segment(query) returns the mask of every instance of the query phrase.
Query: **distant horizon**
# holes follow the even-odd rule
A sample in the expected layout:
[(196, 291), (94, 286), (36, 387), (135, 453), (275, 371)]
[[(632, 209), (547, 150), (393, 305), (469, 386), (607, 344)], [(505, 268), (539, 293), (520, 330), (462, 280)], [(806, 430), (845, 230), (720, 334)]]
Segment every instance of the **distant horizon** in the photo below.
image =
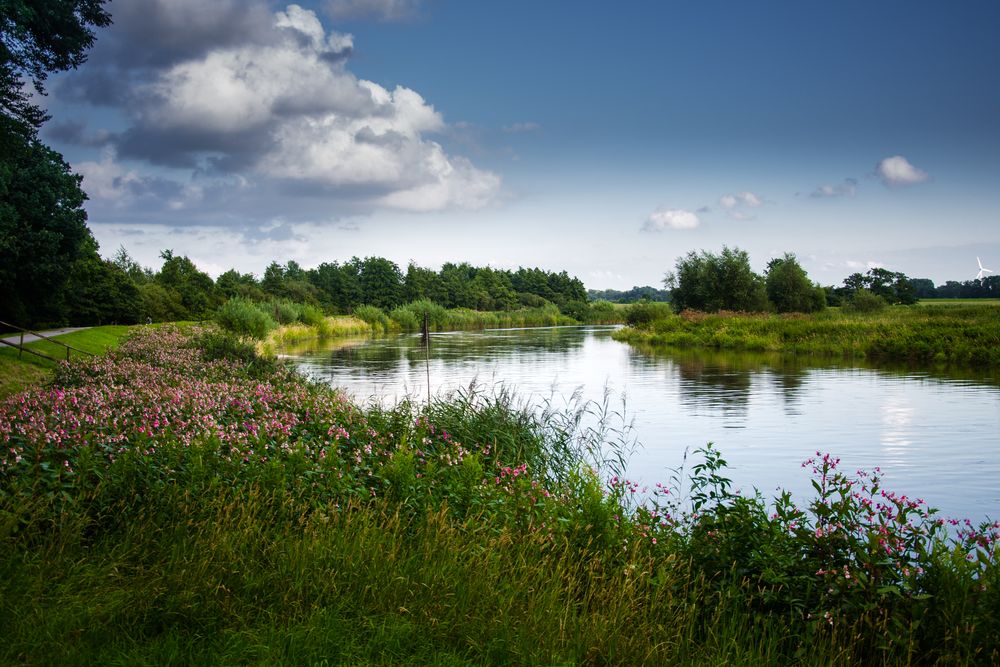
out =
[(454, 259), (506, 269), (524, 265), (568, 272), (603, 290), (656, 284), (686, 252), (740, 246), (760, 272), (771, 258), (792, 251), (815, 282), (838, 285), (849, 274), (876, 266), (941, 283), (975, 277), (977, 256), (1000, 269), (1000, 58), (1000, 4), (979, 0), (959, 4), (846, 1), (835, 12), (779, 0), (763, 11), (751, 5), (635, 3), (465, 3), (454, 0), (315, 0), (293, 4), (268, 0), (137, 0), (107, 5), (115, 24), (97, 32), (95, 47), (78, 70), (50, 76), (47, 97), (35, 98), (51, 115), (40, 135), (82, 175), (90, 226), (106, 257), (122, 245), (143, 265), (156, 266), (159, 251), (171, 248), (215, 276), (230, 268), (257, 273), (272, 260), (307, 266), (375, 255), (432, 268)]

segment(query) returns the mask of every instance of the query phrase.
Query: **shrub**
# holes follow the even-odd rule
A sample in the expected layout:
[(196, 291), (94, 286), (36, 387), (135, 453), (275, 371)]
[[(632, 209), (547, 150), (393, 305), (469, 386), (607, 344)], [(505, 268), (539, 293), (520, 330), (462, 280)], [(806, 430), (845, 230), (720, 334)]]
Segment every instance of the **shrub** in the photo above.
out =
[(673, 309), (669, 303), (659, 302), (641, 301), (631, 305), (627, 308), (625, 317), (626, 323), (632, 326), (642, 326), (659, 319), (664, 319), (670, 317), (673, 313)]
[(865, 289), (857, 289), (850, 298), (844, 308), (849, 312), (864, 313), (871, 313), (878, 312), (884, 309), (888, 304), (884, 298)]
[(302, 306), (299, 318), (301, 322), (309, 326), (320, 328), (325, 324), (325, 315), (318, 307), (308, 304)]
[(290, 324), (301, 320), (303, 305), (285, 300), (275, 300), (268, 302), (265, 306), (279, 324)]
[(224, 330), (242, 337), (258, 339), (262, 339), (277, 326), (273, 318), (267, 313), (262, 311), (257, 305), (247, 299), (236, 298), (228, 301), (217, 310), (215, 320)]
[(355, 308), (353, 314), (356, 318), (360, 319), (368, 324), (376, 331), (388, 332), (391, 328), (390, 321), (382, 309), (376, 306), (362, 305)]

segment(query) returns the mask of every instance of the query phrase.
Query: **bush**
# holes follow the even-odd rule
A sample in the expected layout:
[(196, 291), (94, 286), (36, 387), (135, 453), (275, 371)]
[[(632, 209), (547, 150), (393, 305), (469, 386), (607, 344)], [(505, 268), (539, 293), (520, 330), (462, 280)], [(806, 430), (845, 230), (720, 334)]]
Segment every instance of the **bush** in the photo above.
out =
[(257, 339), (262, 339), (277, 326), (275, 320), (267, 313), (262, 311), (257, 304), (243, 298), (236, 298), (228, 301), (216, 311), (215, 321), (225, 330), (242, 337)]
[(362, 305), (354, 309), (353, 315), (370, 325), (373, 330), (377, 331), (388, 332), (391, 327), (390, 321), (382, 309), (376, 306)]
[(301, 309), (299, 320), (306, 325), (319, 328), (322, 328), (325, 322), (325, 314), (317, 307), (306, 303)]
[(865, 289), (857, 289), (849, 299), (847, 303), (844, 307), (848, 312), (865, 313), (872, 313), (882, 311), (888, 304), (884, 298)]
[(274, 300), (267, 303), (266, 307), (273, 316), (274, 319), (280, 324), (289, 324), (300, 321), (303, 309), (302, 305), (286, 300)]
[(401, 330), (406, 331), (416, 331), (422, 328), (422, 319), (418, 319), (417, 314), (405, 306), (401, 306), (392, 310), (389, 314), (389, 318), (398, 325)]
[[(399, 323), (402, 329), (412, 331), (420, 330), (423, 324), (424, 316), (426, 315), (429, 328), (436, 330), (441, 330), (448, 326), (448, 311), (443, 307), (426, 299), (422, 299), (410, 303), (394, 311), (390, 317)], [(403, 321), (408, 322), (405, 326)], [(398, 313), (400, 317), (396, 318)]]
[(660, 302), (641, 301), (629, 306), (626, 310), (626, 314), (625, 319), (627, 324), (631, 326), (642, 326), (659, 319), (664, 319), (669, 317), (674, 313), (670, 303)]

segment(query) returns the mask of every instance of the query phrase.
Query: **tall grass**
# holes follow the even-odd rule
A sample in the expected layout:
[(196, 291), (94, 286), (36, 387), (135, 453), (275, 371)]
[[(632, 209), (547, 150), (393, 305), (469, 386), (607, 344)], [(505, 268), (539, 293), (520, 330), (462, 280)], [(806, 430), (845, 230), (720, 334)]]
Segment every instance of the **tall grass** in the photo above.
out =
[(603, 444), (626, 433), (588, 424), (587, 412), (606, 418), (615, 411), (606, 404), (565, 411), (527, 409), (510, 392), (460, 394), (425, 405), (361, 408), (323, 387), (310, 385), (275, 363), (254, 359), (252, 346), (216, 336), (154, 330), (128, 339), (116, 354), (61, 368), (57, 388), (0, 403), (0, 613), (5, 623), (0, 662), (63, 664), (374, 664), (989, 664), (1000, 659), (1000, 583), (995, 556), (999, 526), (964, 527), (952, 538), (923, 503), (879, 493), (878, 479), (841, 474), (830, 456), (812, 461), (817, 498), (798, 508), (784, 495), (772, 503), (730, 492), (721, 455), (707, 446), (684, 483), (644, 492), (619, 475)]
[(938, 307), (928, 305), (919, 307), (891, 307), (875, 313), (846, 313), (831, 309), (815, 315), (782, 315), (731, 313), (708, 314), (692, 312), (662, 318), (614, 333), (615, 338), (626, 342), (668, 347), (780, 352), (819, 356), (867, 359), (871, 360), (987, 366), (1000, 366), (1000, 309), (988, 306), (958, 305)]

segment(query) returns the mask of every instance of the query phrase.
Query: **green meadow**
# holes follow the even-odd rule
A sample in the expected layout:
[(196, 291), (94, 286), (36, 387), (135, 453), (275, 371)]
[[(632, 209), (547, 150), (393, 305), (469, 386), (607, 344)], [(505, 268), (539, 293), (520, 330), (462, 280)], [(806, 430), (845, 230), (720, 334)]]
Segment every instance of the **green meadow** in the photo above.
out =
[(833, 308), (812, 314), (762, 314), (725, 312), (710, 314), (688, 311), (664, 317), (616, 332), (615, 338), (624, 342), (645, 344), (661, 348), (690, 349), (699, 348), (759, 352), (773, 352), (820, 357), (938, 365), (975, 366), (1000, 366), (1000, 302), (977, 300), (935, 300), (911, 307), (895, 306), (872, 313), (846, 312)]

